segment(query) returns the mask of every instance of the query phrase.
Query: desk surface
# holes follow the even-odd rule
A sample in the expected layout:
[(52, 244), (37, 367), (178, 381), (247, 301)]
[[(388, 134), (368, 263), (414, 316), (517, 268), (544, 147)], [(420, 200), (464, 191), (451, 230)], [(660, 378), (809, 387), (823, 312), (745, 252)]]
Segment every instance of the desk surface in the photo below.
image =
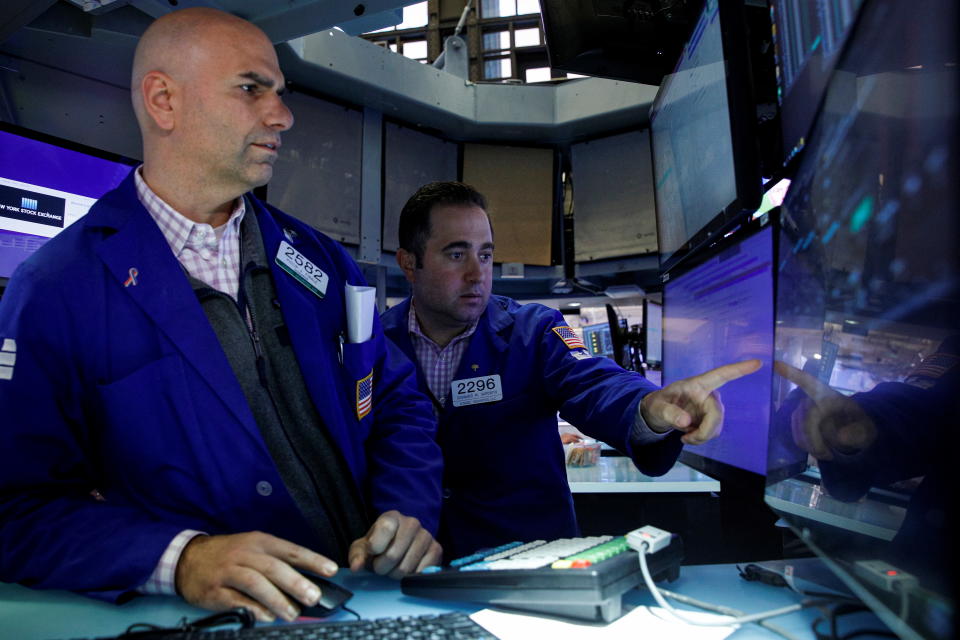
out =
[(567, 467), (567, 478), (572, 493), (662, 493), (685, 492), (720, 492), (719, 482), (679, 462), (664, 475), (657, 477), (646, 476), (637, 469), (630, 458), (623, 456), (601, 456), (597, 465), (589, 467)]
[[(147, 622), (164, 626), (174, 625), (183, 617), (194, 619), (209, 613), (185, 604), (177, 598), (157, 596), (141, 597), (120, 606), (104, 603), (66, 592), (56, 591), (35, 591), (16, 585), (0, 584), (0, 637), (21, 640), (49, 640), (118, 635), (132, 623)], [(670, 589), (698, 599), (739, 609), (749, 613), (785, 606), (797, 602), (800, 597), (787, 590), (740, 579), (734, 565), (683, 566), (680, 579), (666, 586)], [(355, 575), (343, 570), (336, 580), (356, 593), (349, 605), (364, 618), (370, 618), (454, 611), (474, 612), (483, 606), (435, 601), (401, 595), (398, 582), (366, 573)], [(817, 614), (809, 610), (776, 618), (775, 623), (798, 640), (812, 640), (814, 636), (809, 626)], [(733, 640), (745, 640), (780, 637), (754, 625), (747, 625), (730, 636)], [(624, 595), (625, 606), (655, 605), (648, 592), (635, 589)], [(337, 613), (331, 620), (352, 619), (348, 613)], [(868, 624), (870, 628), (884, 628), (873, 618)], [(641, 639), (643, 629), (637, 629), (637, 637)]]

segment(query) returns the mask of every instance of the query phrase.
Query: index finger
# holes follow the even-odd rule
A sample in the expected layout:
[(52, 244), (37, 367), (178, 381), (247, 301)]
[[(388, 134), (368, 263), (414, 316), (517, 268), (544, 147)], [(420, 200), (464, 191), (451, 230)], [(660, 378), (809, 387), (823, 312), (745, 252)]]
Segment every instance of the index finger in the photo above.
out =
[(325, 576), (333, 576), (338, 570), (338, 565), (328, 558), (305, 547), (296, 544), (289, 541), (271, 536), (263, 542), (262, 547), (263, 551), (272, 556), (279, 559), (292, 566), (312, 571)]
[(718, 389), (726, 383), (752, 373), (758, 370), (762, 364), (759, 359), (750, 359), (731, 364), (723, 365), (688, 379), (697, 383), (708, 391), (712, 391)]
[(782, 361), (774, 361), (774, 371), (781, 376), (800, 387), (810, 398), (817, 402), (836, 393), (828, 386), (815, 377)]
[(373, 555), (378, 555), (382, 553), (387, 549), (394, 539), (399, 528), (399, 523), (398, 518), (388, 513), (384, 513), (373, 524), (367, 535), (368, 547), (369, 552)]

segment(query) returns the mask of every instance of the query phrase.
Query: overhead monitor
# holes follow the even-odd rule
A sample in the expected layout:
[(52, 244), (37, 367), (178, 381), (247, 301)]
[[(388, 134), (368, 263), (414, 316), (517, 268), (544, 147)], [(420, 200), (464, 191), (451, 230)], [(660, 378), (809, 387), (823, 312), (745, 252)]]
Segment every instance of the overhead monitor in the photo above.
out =
[(727, 383), (721, 391), (725, 414), (722, 436), (695, 447), (687, 447), (681, 455), (682, 461), (720, 480), (753, 482), (762, 477), (766, 470), (773, 346), (773, 224), (756, 231), (729, 238), (701, 261), (665, 281), (663, 293), (663, 386), (726, 364), (754, 358), (760, 359), (763, 365), (758, 372)]
[(19, 264), (50, 239), (85, 215), (94, 202), (121, 182), (136, 163), (132, 160), (0, 122), (0, 278), (9, 278)]
[(899, 638), (955, 638), (957, 454), (960, 381), (960, 188), (956, 177), (960, 174), (960, 80), (957, 29), (960, 7), (954, 0), (930, 0), (921, 11), (900, 0), (865, 0), (828, 82), (824, 98), (782, 206), (783, 234), (777, 257), (776, 370), (773, 408), (797, 446), (808, 453), (813, 468), (796, 477), (770, 477), (765, 500)]
[(756, 106), (754, 101), (743, 4), (742, 0), (707, 0), (673, 73), (664, 78), (651, 109), (650, 115), (657, 224), (661, 271), (666, 271), (745, 214), (759, 207), (761, 196), (761, 174), (756, 132)]
[(551, 67), (561, 71), (658, 85), (665, 74), (669, 73), (690, 31), (699, 9), (699, 0), (648, 0), (642, 3), (626, 2), (596, 2), (592, 0), (540, 0), (543, 29)]
[(806, 138), (822, 100), (831, 73), (863, 0), (771, 0), (777, 78), (783, 148), (785, 154), (784, 163), (788, 162), (806, 145)]

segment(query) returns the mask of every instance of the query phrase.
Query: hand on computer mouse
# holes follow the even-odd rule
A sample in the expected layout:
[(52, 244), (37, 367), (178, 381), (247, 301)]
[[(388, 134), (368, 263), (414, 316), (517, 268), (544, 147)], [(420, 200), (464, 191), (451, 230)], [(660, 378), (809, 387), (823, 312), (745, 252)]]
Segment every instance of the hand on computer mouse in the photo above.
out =
[(310, 617), (326, 617), (335, 612), (353, 596), (353, 592), (340, 585), (317, 574), (306, 570), (300, 570), (301, 574), (319, 588), (320, 594), (318, 601), (313, 605), (301, 607), (300, 615)]
[(175, 570), (176, 589), (186, 601), (197, 606), (217, 611), (239, 606), (247, 608), (261, 621), (270, 622), (278, 617), (290, 621), (299, 615), (299, 606), (313, 606), (323, 598), (322, 590), (298, 572), (297, 568), (313, 570), (320, 575), (333, 576), (337, 570), (337, 565), (325, 557), (306, 548), (268, 534), (257, 532), (247, 532), (242, 534), (210, 536), (198, 534), (185, 546)]
[(398, 580), (405, 575), (421, 571), (428, 566), (441, 564), (442, 548), (428, 531), (421, 526), (418, 519), (404, 515), (395, 510), (391, 510), (380, 515), (364, 537), (353, 542), (348, 553), (349, 563), (352, 572), (367, 568), (381, 575), (387, 575)]

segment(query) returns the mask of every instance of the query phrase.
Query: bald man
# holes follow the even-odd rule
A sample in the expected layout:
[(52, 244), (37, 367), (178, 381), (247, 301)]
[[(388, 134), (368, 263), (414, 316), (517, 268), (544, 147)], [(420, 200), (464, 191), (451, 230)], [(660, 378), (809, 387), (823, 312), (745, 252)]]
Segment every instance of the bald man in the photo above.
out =
[(413, 366), (390, 347), (374, 317), (371, 339), (354, 343), (346, 336), (345, 286), (365, 284), (357, 267), (337, 243), (248, 194), (268, 181), (292, 115), (281, 99), (285, 83), (271, 42), (252, 24), (216, 10), (192, 8), (162, 16), (145, 32), (135, 53), (131, 97), (143, 139), (144, 163), (93, 206), (88, 215), (52, 240), (17, 270), (0, 305), (0, 346), (15, 359), (0, 381), (0, 579), (36, 587), (68, 589), (115, 601), (140, 593), (178, 593), (193, 604), (212, 609), (247, 606), (262, 620), (296, 617), (299, 606), (316, 604), (320, 592), (296, 570), (331, 576), (342, 563), (398, 577), (439, 561), (442, 551), (434, 539), (440, 502), (441, 460), (430, 402), (416, 390)]

